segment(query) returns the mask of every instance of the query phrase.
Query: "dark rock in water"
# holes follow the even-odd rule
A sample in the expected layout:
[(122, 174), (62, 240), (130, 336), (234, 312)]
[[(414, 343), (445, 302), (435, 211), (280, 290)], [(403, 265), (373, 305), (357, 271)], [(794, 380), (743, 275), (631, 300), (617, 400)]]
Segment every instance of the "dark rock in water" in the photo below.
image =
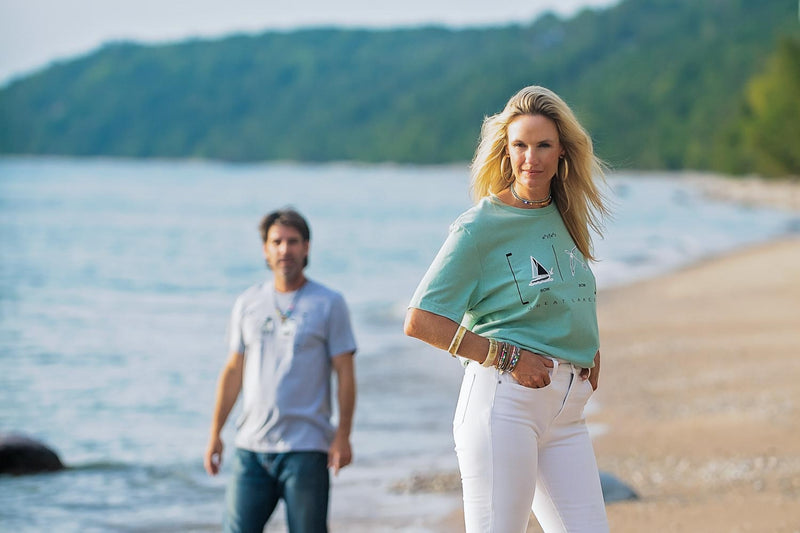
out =
[(632, 500), (638, 499), (638, 495), (627, 485), (610, 474), (605, 472), (600, 471), (600, 478), (604, 499), (606, 504), (619, 501)]
[(63, 470), (64, 466), (56, 453), (44, 444), (25, 435), (13, 433), (0, 433), (0, 474), (22, 475)]

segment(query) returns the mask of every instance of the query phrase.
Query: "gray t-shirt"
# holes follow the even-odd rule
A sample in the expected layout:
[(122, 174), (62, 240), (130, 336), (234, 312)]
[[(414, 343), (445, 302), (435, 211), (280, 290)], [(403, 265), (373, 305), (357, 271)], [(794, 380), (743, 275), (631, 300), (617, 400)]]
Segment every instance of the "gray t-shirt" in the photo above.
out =
[[(236, 446), (258, 452), (278, 453), (292, 451), (327, 451), (335, 432), (332, 422), (331, 385), (331, 357), (356, 351), (356, 346), (346, 303), (340, 294), (309, 279), (295, 296), (291, 315), (284, 320), (276, 307), (274, 283), (270, 280), (251, 287), (237, 299), (233, 309), (229, 331), (229, 351), (245, 354), (242, 390), (242, 412), (237, 422)], [(278, 304), (285, 315), (289, 310), (282, 299)]]

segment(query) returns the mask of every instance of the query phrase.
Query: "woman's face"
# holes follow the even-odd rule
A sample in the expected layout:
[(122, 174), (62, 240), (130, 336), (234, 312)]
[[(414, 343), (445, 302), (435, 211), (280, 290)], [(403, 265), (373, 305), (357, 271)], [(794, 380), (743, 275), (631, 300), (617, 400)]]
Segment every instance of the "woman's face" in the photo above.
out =
[(510, 157), (512, 171), (516, 185), (518, 191), (524, 188), (533, 191), (546, 192), (549, 188), (550, 180), (557, 174), (559, 157), (565, 153), (559, 139), (558, 131), (554, 122), (549, 118), (542, 115), (521, 115), (508, 124), (507, 133), (508, 138), (507, 151)]

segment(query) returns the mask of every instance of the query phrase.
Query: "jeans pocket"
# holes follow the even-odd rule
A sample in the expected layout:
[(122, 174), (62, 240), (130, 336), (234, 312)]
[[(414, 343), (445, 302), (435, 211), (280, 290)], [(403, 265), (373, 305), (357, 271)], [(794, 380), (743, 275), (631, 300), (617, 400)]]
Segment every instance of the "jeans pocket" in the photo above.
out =
[(554, 376), (552, 368), (547, 370), (550, 379), (549, 383), (541, 387), (530, 387), (523, 385), (509, 372), (499, 373), (499, 382), (507, 385), (514, 389), (520, 390), (526, 392), (547, 390), (552, 387)]
[(476, 377), (475, 373), (467, 371), (462, 382), (453, 420), (453, 426), (454, 430), (461, 426), (465, 420), (469, 403)]
[(575, 421), (584, 419), (585, 415), (585, 408), (589, 400), (593, 393), (593, 389), (591, 384), (588, 379), (584, 380), (577, 373), (573, 377), (574, 381), (570, 390), (563, 408), (561, 418), (566, 421)]

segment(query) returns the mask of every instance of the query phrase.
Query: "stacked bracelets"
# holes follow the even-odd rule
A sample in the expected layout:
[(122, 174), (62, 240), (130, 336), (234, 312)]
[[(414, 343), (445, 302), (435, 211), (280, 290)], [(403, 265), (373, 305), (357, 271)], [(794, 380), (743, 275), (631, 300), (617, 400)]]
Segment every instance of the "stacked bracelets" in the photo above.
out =
[[(512, 372), (516, 367), (520, 357), (520, 347), (504, 342), (499, 342), (494, 339), (490, 338), (487, 356), (481, 364), (484, 367), (489, 367), (496, 366), (500, 372)], [(465, 334), (467, 330), (464, 326), (459, 326), (447, 351), (454, 357), (455, 357)]]
[(516, 367), (520, 357), (520, 347), (504, 342), (500, 342), (498, 345), (498, 352), (497, 361), (495, 365), (501, 373), (504, 372), (512, 372)]

